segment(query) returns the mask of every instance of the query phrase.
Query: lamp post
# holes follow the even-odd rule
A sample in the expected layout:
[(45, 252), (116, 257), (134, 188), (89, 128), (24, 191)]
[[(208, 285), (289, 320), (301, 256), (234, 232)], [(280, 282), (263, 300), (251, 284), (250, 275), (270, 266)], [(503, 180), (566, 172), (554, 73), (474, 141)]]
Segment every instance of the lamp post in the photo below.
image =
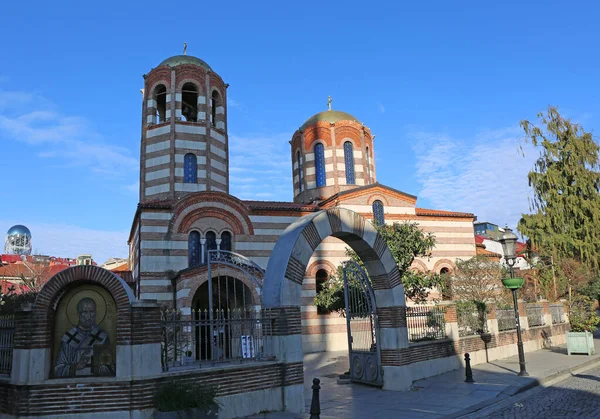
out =
[(518, 342), (517, 343), (520, 369), (519, 376), (529, 376), (526, 370), (525, 363), (523, 346), (518, 308), (517, 294), (517, 290), (523, 286), (524, 280), (523, 278), (515, 278), (513, 268), (516, 261), (516, 247), (517, 237), (510, 228), (505, 227), (505, 232), (499, 240), (502, 246), (505, 260), (509, 267), (510, 277), (502, 280), (504, 286), (512, 291), (516, 324)]

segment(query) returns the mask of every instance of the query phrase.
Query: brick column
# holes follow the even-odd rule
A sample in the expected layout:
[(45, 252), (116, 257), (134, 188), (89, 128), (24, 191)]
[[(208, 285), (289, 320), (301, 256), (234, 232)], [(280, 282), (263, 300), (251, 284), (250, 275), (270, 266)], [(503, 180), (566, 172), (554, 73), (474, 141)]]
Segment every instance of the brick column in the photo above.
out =
[(284, 382), (283, 395), (284, 410), (297, 413), (304, 413), (304, 388), (303, 359), (301, 313), (300, 307), (287, 306), (267, 309), (265, 313), (265, 323), (264, 328), (266, 333), (271, 332), (271, 336), (265, 336), (265, 350), (274, 354), (279, 362), (283, 363)]
[(39, 330), (38, 322), (36, 322), (31, 303), (22, 306), (20, 310), (15, 313), (15, 329), (14, 336), (12, 366), (10, 380), (12, 384), (36, 383), (45, 380), (48, 376), (51, 365), (51, 348), (45, 344), (44, 337), (35, 332), (46, 332), (43, 330)]
[(527, 316), (526, 308), (526, 304), (523, 302), (518, 302), (518, 308), (520, 321), (521, 329), (524, 330), (529, 329), (529, 324)]
[(453, 340), (453, 341), (457, 343), (460, 338), (458, 324), (457, 310), (456, 305), (452, 304), (453, 305), (447, 305), (445, 309), (445, 313), (446, 333), (447, 337)]
[(497, 335), (499, 333), (498, 326), (496, 311), (497, 308), (495, 304), (489, 304), (488, 307), (488, 312), (487, 316), (488, 322), (488, 332), (493, 335)]

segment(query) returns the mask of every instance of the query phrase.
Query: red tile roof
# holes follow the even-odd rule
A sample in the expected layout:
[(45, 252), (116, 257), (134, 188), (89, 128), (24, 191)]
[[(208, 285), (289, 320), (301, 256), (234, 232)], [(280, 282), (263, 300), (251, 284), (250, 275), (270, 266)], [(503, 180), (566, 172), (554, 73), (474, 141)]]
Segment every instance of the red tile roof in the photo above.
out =
[(245, 200), (241, 201), (246, 205), (252, 210), (285, 210), (290, 211), (309, 212), (318, 211), (318, 205), (314, 204), (309, 204), (289, 202), (279, 201), (259, 201)]
[(470, 218), (474, 218), (474, 214), (470, 213), (456, 212), (440, 210), (429, 209), (421, 208), (415, 208), (416, 214), (422, 216), (432, 216), (449, 217)]

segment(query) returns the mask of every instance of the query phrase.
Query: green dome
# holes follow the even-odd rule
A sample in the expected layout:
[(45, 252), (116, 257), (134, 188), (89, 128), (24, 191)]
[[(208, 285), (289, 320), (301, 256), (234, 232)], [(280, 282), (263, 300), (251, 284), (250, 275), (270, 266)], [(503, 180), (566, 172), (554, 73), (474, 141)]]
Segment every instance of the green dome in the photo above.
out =
[(345, 112), (332, 110), (327, 111), (319, 112), (308, 119), (301, 127), (301, 130), (308, 126), (317, 122), (322, 121), (333, 123), (340, 121), (353, 121), (359, 123), (361, 122), (358, 119), (351, 115)]
[(211, 67), (204, 61), (196, 57), (188, 55), (177, 55), (166, 59), (162, 62), (161, 62), (159, 66), (167, 65), (173, 67), (183, 64), (191, 64), (199, 66), (207, 70), (212, 71)]

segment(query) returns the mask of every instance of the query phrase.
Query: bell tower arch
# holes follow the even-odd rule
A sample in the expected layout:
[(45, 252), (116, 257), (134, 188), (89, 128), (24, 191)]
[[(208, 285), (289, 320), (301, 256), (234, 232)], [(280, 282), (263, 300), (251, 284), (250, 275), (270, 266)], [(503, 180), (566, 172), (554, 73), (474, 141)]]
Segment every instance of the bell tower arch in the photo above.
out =
[(140, 170), (140, 203), (166, 199), (177, 199), (194, 192), (213, 191), (229, 193), (229, 179), (227, 119), (227, 85), (222, 79), (207, 63), (200, 59), (183, 53), (166, 59), (144, 76)]

